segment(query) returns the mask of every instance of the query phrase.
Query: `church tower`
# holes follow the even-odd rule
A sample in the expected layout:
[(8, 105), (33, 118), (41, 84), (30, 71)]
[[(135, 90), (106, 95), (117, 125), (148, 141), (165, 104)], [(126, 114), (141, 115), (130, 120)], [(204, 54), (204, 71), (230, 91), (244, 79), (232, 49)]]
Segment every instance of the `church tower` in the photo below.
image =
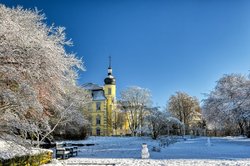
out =
[(116, 108), (116, 82), (114, 76), (112, 75), (111, 58), (112, 57), (109, 57), (109, 61), (108, 74), (106, 78), (104, 80), (104, 89), (106, 100), (106, 115), (107, 119), (106, 126), (107, 131), (106, 135), (110, 136), (111, 135), (113, 134), (113, 125), (112, 114), (113, 112)]

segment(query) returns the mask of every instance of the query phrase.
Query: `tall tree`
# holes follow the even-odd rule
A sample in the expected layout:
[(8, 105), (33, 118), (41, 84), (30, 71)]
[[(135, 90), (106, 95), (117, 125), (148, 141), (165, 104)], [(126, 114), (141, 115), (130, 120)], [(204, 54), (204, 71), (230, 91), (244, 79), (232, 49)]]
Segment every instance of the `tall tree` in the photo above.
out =
[(217, 81), (217, 84), (214, 90), (209, 93), (203, 103), (203, 115), (211, 127), (216, 128), (227, 129), (232, 132), (234, 128), (236, 130), (242, 135), (246, 133), (247, 128), (249, 128), (250, 116), (250, 112), (249, 108), (250, 104), (250, 81), (246, 77), (239, 74), (228, 74), (230, 75), (225, 75)]
[[(29, 137), (33, 138), (33, 136), (39, 133), (37, 137), (38, 141), (52, 131), (49, 122), (51, 117), (55, 115), (65, 115), (65, 112), (70, 111), (73, 103), (67, 103), (65, 96), (69, 87), (77, 87), (74, 83), (77, 77), (76, 69), (83, 69), (82, 61), (76, 58), (74, 54), (70, 54), (65, 51), (65, 46), (69, 46), (73, 44), (70, 40), (66, 40), (65, 28), (61, 27), (49, 26), (44, 23), (45, 16), (36, 10), (26, 10), (20, 7), (14, 8), (8, 8), (0, 4), (0, 94), (0, 104), (1, 116), (0, 125), (2, 129), (10, 134), (16, 134), (24, 138)], [(73, 113), (67, 115), (70, 116), (75, 114)]]
[[(184, 125), (188, 129), (192, 124), (197, 123), (201, 120), (200, 113), (200, 108), (199, 103), (197, 98), (189, 96), (187, 93), (181, 92), (176, 92), (176, 94), (171, 96), (168, 102), (167, 107), (167, 111), (168, 111), (173, 114), (172, 115), (180, 120)], [(185, 128), (184, 132), (186, 130)]]
[(141, 134), (141, 131), (144, 124), (144, 120), (148, 110), (147, 108), (149, 108), (152, 102), (151, 101), (151, 95), (149, 90), (144, 88), (133, 86), (135, 87), (129, 87), (121, 92), (121, 98), (120, 102), (123, 111), (124, 110), (125, 111), (127, 120), (129, 124), (129, 127), (133, 135), (137, 133), (139, 130), (139, 134)]

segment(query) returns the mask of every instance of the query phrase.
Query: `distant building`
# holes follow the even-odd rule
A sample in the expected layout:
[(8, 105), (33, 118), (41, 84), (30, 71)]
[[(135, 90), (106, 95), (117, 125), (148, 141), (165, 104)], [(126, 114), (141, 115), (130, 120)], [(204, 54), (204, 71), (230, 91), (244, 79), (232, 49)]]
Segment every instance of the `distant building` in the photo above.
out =
[(96, 84), (91, 83), (87, 83), (81, 86), (85, 89), (88, 90), (92, 97), (92, 102), (89, 104), (87, 112), (88, 110), (89, 119), (91, 124), (90, 135), (97, 136), (103, 136), (120, 135), (124, 135), (128, 133), (128, 123), (126, 123), (126, 119), (123, 113), (121, 112), (117, 109), (116, 92), (116, 81), (114, 76), (112, 75), (111, 60), (110, 61), (108, 71), (108, 75), (104, 80), (104, 86), (100, 86)]

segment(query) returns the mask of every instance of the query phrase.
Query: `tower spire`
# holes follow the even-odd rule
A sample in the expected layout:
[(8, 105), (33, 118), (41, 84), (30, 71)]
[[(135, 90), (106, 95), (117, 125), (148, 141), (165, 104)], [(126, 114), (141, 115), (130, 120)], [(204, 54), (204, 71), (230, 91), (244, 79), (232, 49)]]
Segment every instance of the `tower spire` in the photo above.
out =
[(112, 75), (112, 71), (111, 64), (111, 56), (109, 56), (109, 61), (108, 74), (110, 77)]
[(115, 85), (115, 79), (113, 75), (112, 74), (111, 60), (111, 56), (109, 56), (109, 63), (108, 72), (108, 76), (105, 78), (104, 83), (105, 81), (105, 85)]
[(109, 56), (109, 69), (111, 69), (111, 56)]

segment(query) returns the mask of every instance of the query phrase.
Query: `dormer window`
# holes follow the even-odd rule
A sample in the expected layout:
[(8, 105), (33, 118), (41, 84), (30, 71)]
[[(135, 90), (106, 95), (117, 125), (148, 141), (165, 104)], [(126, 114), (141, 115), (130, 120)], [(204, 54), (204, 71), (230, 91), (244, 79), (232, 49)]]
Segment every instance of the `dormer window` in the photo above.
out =
[(96, 110), (101, 110), (101, 102), (96, 102)]

